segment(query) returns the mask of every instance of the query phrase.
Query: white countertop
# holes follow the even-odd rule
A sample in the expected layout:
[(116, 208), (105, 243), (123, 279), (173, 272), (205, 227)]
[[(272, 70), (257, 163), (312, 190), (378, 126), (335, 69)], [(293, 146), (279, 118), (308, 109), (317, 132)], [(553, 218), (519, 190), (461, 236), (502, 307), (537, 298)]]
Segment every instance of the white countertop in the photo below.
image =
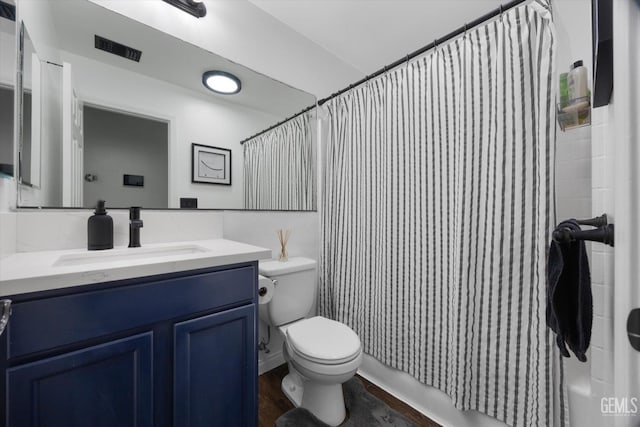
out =
[(233, 264), (271, 258), (272, 250), (224, 239), (148, 244), (140, 248), (115, 247), (114, 249), (102, 251), (88, 251), (83, 249), (18, 253), (0, 259), (0, 297), (31, 292), (50, 290), (95, 283), (105, 282)]

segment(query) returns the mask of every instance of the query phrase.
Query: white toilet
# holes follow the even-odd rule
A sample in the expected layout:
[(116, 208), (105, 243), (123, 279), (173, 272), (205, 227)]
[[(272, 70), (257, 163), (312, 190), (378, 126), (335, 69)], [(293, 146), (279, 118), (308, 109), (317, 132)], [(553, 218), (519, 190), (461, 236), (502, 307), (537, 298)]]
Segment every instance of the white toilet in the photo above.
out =
[(316, 293), (316, 261), (304, 258), (290, 258), (287, 262), (269, 261), (259, 263), (259, 287), (270, 281), (274, 285), (271, 300), (259, 306), (259, 317), (268, 324), (278, 328), (284, 337), (283, 352), (289, 367), (289, 374), (282, 380), (282, 390), (293, 404), (307, 409), (323, 422), (332, 426), (337, 426), (344, 420), (346, 413), (342, 388), (342, 384), (354, 376), (363, 359), (360, 340), (357, 334), (346, 325), (320, 316), (305, 318), (311, 310)]

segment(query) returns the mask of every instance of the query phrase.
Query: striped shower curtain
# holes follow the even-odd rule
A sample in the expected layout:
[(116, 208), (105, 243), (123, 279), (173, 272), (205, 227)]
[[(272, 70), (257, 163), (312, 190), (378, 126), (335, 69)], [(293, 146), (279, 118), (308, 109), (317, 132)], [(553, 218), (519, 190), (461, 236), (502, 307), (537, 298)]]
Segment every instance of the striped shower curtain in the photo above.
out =
[(258, 136), (244, 143), (244, 208), (249, 209), (302, 210), (310, 210), (315, 209), (315, 172), (313, 150), (313, 133), (311, 127), (310, 113), (304, 113), (289, 120), (273, 129)]
[(449, 394), (458, 409), (475, 409), (514, 426), (540, 426), (565, 425), (567, 418), (560, 361), (545, 323), (546, 247), (554, 221), (553, 162), (555, 135), (554, 87), (555, 43), (549, 3), (537, 0), (505, 12), (501, 16), (325, 104), (329, 121), (324, 163), (319, 313), (348, 324), (360, 335), (365, 353)]

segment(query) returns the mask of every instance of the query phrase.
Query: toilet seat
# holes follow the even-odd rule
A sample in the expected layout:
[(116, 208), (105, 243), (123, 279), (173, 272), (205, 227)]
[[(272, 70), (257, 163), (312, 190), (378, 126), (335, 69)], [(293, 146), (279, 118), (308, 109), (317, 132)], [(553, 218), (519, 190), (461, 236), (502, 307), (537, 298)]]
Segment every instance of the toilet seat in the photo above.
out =
[(319, 316), (299, 321), (288, 326), (285, 331), (288, 346), (297, 357), (316, 364), (327, 365), (338, 365), (347, 363), (361, 356), (361, 344), (358, 336), (348, 325)]

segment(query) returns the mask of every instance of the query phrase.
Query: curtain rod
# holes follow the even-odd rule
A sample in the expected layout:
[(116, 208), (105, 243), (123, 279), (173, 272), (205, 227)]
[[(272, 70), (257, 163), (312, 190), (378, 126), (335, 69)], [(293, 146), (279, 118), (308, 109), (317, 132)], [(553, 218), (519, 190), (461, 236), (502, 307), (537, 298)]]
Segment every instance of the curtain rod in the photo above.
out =
[[(394, 68), (422, 54), (431, 49), (454, 38), (470, 29), (475, 27), (493, 18), (502, 14), (503, 12), (529, 0), (513, 0), (502, 5), (497, 8), (462, 26), (448, 34), (392, 63), (384, 67), (335, 93), (317, 102), (317, 105), (322, 105), (328, 101), (368, 81), (385, 73), (389, 70)], [(300, 112), (252, 136), (241, 141), (241, 145), (248, 141), (269, 131), (294, 118), (316, 107), (316, 103), (304, 109)]]
[(274, 125), (247, 138), (239, 142), (242, 145), (248, 141), (269, 131), (274, 129), (279, 126), (294, 118), (303, 114), (311, 110), (316, 107), (316, 103), (305, 108), (301, 111), (279, 122)]
[(377, 77), (398, 66), (405, 63), (414, 58), (439, 45), (442, 44), (489, 20), (516, 6), (530, 0), (512, 0), (485, 14), (471, 22), (465, 24), (457, 29), (427, 45), (384, 67), (341, 90), (317, 102), (320, 106), (332, 99), (372, 79)]

